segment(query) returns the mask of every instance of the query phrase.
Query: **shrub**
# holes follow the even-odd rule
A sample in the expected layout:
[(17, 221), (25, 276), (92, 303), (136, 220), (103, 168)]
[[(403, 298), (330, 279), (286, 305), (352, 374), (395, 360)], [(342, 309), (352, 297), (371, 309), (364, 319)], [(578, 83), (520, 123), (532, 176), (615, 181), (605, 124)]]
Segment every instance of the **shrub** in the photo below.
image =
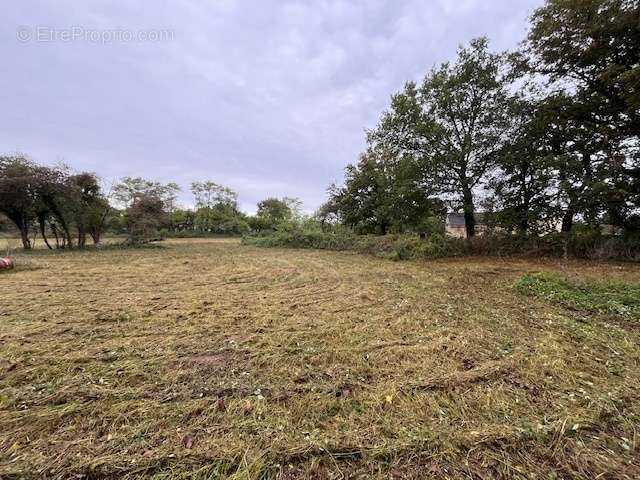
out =
[(280, 230), (272, 234), (259, 236), (255, 235), (244, 237), (244, 243), (267, 247), (311, 248), (333, 250), (350, 250), (396, 260), (424, 258), (425, 259), (470, 255), (499, 256), (571, 256), (591, 259), (640, 261), (640, 238), (604, 236), (590, 232), (581, 232), (571, 235), (557, 233), (541, 237), (529, 237), (500, 232), (494, 232), (468, 239), (456, 238), (437, 233), (429, 234), (426, 239), (420, 239), (417, 235), (391, 234), (383, 236), (367, 235), (357, 235), (349, 232), (335, 233), (325, 233), (317, 231), (307, 232), (295, 228)]
[(272, 234), (266, 235), (255, 235), (243, 237), (243, 243), (264, 247), (310, 248), (332, 250), (349, 250), (354, 249), (356, 239), (356, 235), (335, 234), (318, 232), (284, 231), (279, 231)]
[(371, 235), (357, 235), (350, 233), (331, 233), (294, 231), (290, 232), (279, 231), (269, 235), (259, 236), (254, 235), (243, 237), (243, 243), (264, 247), (312, 248), (338, 251), (351, 250), (366, 254), (370, 254), (385, 258), (399, 260), (417, 258), (433, 258), (456, 255), (464, 253), (464, 242), (458, 239), (448, 238), (441, 235), (431, 235), (425, 241), (416, 236), (400, 235), (375, 236)]
[(126, 211), (126, 218), (128, 234), (128, 243), (135, 244), (145, 243), (153, 240), (159, 238), (159, 229), (162, 224), (166, 222), (167, 215), (164, 210), (164, 203), (160, 198), (148, 195), (144, 195), (135, 199)]

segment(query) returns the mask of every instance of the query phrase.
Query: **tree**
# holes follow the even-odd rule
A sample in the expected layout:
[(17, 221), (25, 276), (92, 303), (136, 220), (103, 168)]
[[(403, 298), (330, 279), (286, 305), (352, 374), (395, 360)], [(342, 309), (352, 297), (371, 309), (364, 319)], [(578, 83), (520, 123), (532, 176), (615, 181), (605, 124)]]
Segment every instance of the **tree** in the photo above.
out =
[(57, 248), (72, 247), (74, 243), (71, 232), (72, 228), (77, 228), (77, 245), (83, 248), (88, 233), (98, 242), (109, 207), (106, 198), (102, 195), (98, 179), (94, 174), (84, 172), (75, 174), (65, 165), (52, 167), (38, 165), (23, 156), (0, 156), (0, 209), (20, 230), (24, 249), (32, 248), (32, 242), (29, 238), (30, 229), (38, 227), (43, 240), (48, 248), (52, 248), (47, 236), (48, 231), (55, 235)]
[(207, 207), (211, 207), (222, 204), (228, 206), (234, 210), (237, 210), (237, 202), (238, 196), (236, 192), (228, 188), (211, 181), (204, 181), (202, 182), (193, 182), (191, 185), (191, 190), (195, 198), (197, 208)]
[(495, 172), (490, 184), (498, 201), (499, 209), (497, 216), (498, 223), (508, 231), (517, 230), (523, 235), (544, 233), (554, 229), (558, 213), (557, 190), (557, 170), (559, 165), (555, 156), (550, 139), (551, 116), (546, 104), (542, 101), (520, 99), (514, 104), (512, 122), (514, 127), (511, 139), (500, 152), (498, 158), (499, 170)]
[(497, 155), (505, 143), (510, 127), (510, 107), (512, 101), (508, 91), (510, 79), (505, 55), (489, 53), (487, 39), (480, 38), (472, 41), (468, 48), (459, 48), (457, 62), (453, 64), (445, 63), (427, 75), (419, 88), (414, 83), (408, 83), (403, 92), (393, 96), (390, 110), (384, 114), (379, 125), (369, 136), (370, 143), (398, 155), (409, 155), (422, 165), (423, 178), (419, 180), (445, 195), (450, 195), (461, 204), (465, 217), (467, 237), (475, 234), (475, 208), (474, 191), (485, 179), (488, 173), (495, 167)]
[(555, 112), (570, 134), (565, 143), (568, 154), (568, 168), (561, 172), (561, 188), (569, 202), (562, 228), (569, 229), (573, 222), (573, 216), (582, 216), (587, 223), (596, 226), (605, 221), (628, 230), (635, 228), (632, 218), (640, 203), (634, 189), (639, 179), (640, 165), (638, 156), (640, 129), (640, 31), (640, 5), (637, 1), (621, 0), (547, 0), (544, 6), (536, 10), (532, 18), (532, 26), (526, 45), (530, 63), (535, 73), (545, 75), (549, 81), (549, 87), (559, 91), (553, 96), (564, 98), (563, 108)]
[(358, 165), (348, 165), (345, 170), (345, 180), (343, 188), (334, 186), (330, 190), (330, 200), (335, 206), (343, 223), (361, 233), (373, 233), (386, 234), (392, 221), (388, 212), (389, 200), (387, 194), (387, 186), (388, 180), (378, 165), (375, 155), (371, 151), (361, 155)]
[(257, 204), (257, 221), (252, 222), (254, 227), (259, 227), (258, 230), (274, 230), (278, 225), (293, 219), (296, 212), (299, 208), (300, 203), (298, 199), (285, 197), (281, 199), (271, 197), (262, 201)]
[[(48, 222), (57, 239), (56, 246), (73, 248), (73, 240), (71, 232), (73, 224), (73, 211), (80, 209), (75, 205), (78, 200), (69, 180), (70, 176), (70, 169), (64, 165), (54, 167), (36, 166), (36, 185), (38, 201), (38, 215), (43, 237), (47, 245), (51, 248), (46, 239), (43, 218)], [(57, 242), (59, 237), (61, 241)]]
[(236, 192), (229, 188), (223, 186), (211, 181), (205, 181), (201, 182), (192, 182), (191, 189), (196, 202), (196, 210), (194, 220), (194, 225), (197, 230), (205, 232), (238, 234), (246, 232), (249, 228), (249, 226), (238, 208), (238, 196)]
[(358, 164), (346, 166), (345, 185), (340, 188), (333, 186), (330, 191), (330, 201), (345, 224), (361, 233), (372, 233), (385, 234), (389, 231), (399, 232), (412, 231), (422, 231), (425, 223), (429, 217), (442, 215), (440, 202), (433, 197), (433, 191), (422, 180), (423, 175), (421, 165), (410, 155), (394, 154), (382, 149), (375, 150), (370, 149), (362, 155)]
[(155, 197), (163, 201), (166, 209), (170, 211), (175, 208), (175, 202), (177, 195), (180, 191), (180, 187), (175, 183), (162, 184), (161, 182), (152, 181), (139, 177), (125, 177), (113, 188), (113, 198), (125, 208), (131, 205), (137, 199), (141, 197)]
[(107, 216), (110, 208), (107, 199), (103, 196), (97, 176), (93, 173), (83, 172), (78, 174), (72, 175), (66, 180), (69, 188), (67, 195), (68, 209), (71, 219), (75, 225), (77, 230), (77, 245), (81, 248), (85, 246), (87, 233), (91, 236), (95, 244), (99, 243)]
[(578, 101), (573, 113), (596, 126), (624, 131), (627, 135), (640, 136), (640, 27), (640, 4), (633, 0), (547, 0), (544, 6), (536, 10), (532, 17), (532, 27), (528, 37), (528, 45), (535, 71), (549, 76), (552, 81), (558, 81), (557, 86), (567, 91), (576, 91), (575, 96)]
[(36, 167), (34, 163), (23, 155), (0, 156), (0, 210), (19, 230), (24, 249), (29, 249), (33, 246), (29, 235), (36, 217), (37, 194)]
[(159, 196), (141, 194), (136, 196), (126, 211), (127, 227), (129, 237), (128, 241), (132, 244), (138, 244), (145, 243), (154, 239), (158, 234), (159, 229), (167, 220), (167, 215), (163, 201)]
[(340, 220), (340, 208), (336, 198), (334, 197), (335, 185), (329, 188), (330, 198), (318, 208), (314, 215), (314, 216), (319, 223), (321, 231), (325, 231)]
[[(172, 213), (176, 210), (176, 202), (177, 196), (181, 189), (177, 184), (172, 182), (165, 184), (155, 181), (148, 180), (140, 177), (124, 177), (113, 189), (112, 197), (125, 210), (127, 217), (131, 211), (134, 215), (133, 222), (127, 221), (131, 243), (138, 243), (138, 232), (145, 232), (142, 238), (155, 236), (160, 224), (173, 229), (174, 227), (171, 221), (173, 217)], [(158, 212), (154, 213), (154, 209), (161, 205), (162, 213)]]
[(174, 229), (178, 231), (184, 231), (193, 230), (195, 227), (195, 213), (193, 210), (178, 208), (171, 213), (171, 217), (170, 222)]
[(215, 204), (211, 207), (202, 207), (197, 209), (194, 218), (194, 223), (195, 229), (204, 232), (208, 232), (222, 234), (238, 234), (245, 233), (249, 227), (242, 214), (229, 206), (224, 204)]

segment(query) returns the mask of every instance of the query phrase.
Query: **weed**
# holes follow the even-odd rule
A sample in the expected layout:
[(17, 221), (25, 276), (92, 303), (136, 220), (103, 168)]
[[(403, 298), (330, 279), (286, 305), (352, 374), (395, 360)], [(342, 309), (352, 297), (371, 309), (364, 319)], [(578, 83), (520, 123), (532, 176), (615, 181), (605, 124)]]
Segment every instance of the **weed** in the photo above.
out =
[(631, 319), (640, 320), (640, 284), (632, 284), (591, 281), (585, 282), (570, 281), (556, 274), (546, 273), (536, 273), (523, 276), (517, 283), (517, 288), (524, 293), (543, 298), (550, 302), (560, 304), (567, 307), (594, 313), (623, 316)]

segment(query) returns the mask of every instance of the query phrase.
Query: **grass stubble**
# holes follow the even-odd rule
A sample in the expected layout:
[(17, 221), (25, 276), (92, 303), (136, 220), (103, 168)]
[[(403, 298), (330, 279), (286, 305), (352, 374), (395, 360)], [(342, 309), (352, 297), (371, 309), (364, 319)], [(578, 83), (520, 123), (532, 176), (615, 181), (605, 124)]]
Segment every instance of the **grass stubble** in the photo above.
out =
[(196, 240), (164, 241), (165, 248), (18, 254), (16, 271), (0, 274), (0, 478), (243, 478), (640, 478), (639, 432), (640, 408), (640, 330), (637, 323), (613, 314), (572, 308), (521, 292), (515, 285), (522, 276), (536, 271), (629, 283), (640, 283), (640, 266), (568, 261), (464, 258), (422, 262), (394, 262), (351, 253), (249, 247), (232, 240)]

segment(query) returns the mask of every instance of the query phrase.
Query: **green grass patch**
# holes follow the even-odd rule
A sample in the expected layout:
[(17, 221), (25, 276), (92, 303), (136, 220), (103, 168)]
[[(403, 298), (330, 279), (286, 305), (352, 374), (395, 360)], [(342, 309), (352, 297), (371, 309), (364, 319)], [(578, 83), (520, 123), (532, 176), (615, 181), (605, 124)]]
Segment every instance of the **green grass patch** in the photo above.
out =
[(603, 282), (583, 282), (571, 281), (556, 274), (544, 273), (534, 273), (523, 276), (515, 286), (523, 293), (544, 299), (551, 303), (562, 305), (569, 308), (600, 314), (614, 315), (636, 320), (640, 320), (640, 284), (634, 284)]

